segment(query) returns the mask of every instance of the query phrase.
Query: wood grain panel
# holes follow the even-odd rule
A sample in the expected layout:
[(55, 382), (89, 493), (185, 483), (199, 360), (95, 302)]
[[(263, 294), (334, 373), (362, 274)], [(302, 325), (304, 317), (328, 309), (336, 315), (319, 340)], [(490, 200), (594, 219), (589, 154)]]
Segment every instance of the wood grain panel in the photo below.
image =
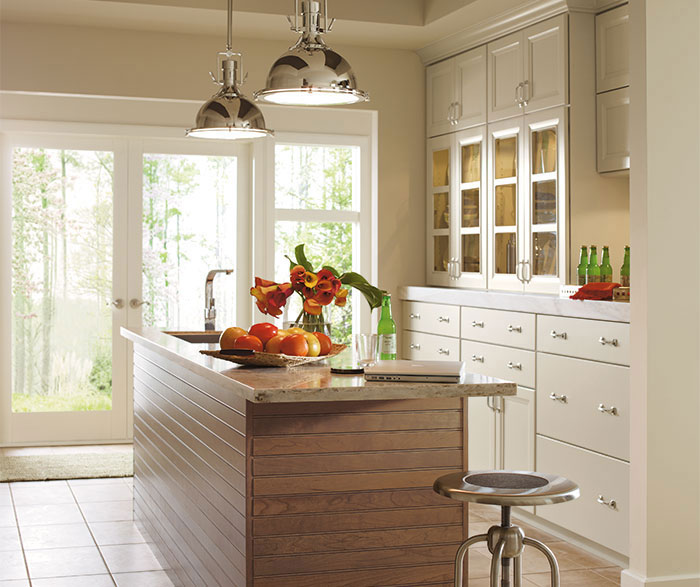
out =
[(455, 506), (454, 502), (436, 494), (430, 487), (421, 489), (407, 489), (391, 491), (382, 491), (350, 493), (314, 494), (315, 495), (256, 497), (253, 501), (253, 514), (258, 516), (290, 514), (326, 513), (348, 511), (356, 511), (399, 508), (432, 507), (440, 507)]
[(254, 538), (272, 535), (286, 535), (361, 530), (379, 529), (383, 528), (392, 529), (449, 524), (461, 524), (462, 518), (462, 505), (454, 505), (449, 507), (410, 509), (406, 508), (387, 510), (294, 516), (281, 516), (259, 517), (254, 518)]
[[(413, 399), (378, 401), (342, 401), (342, 413), (366, 413), (388, 411), (392, 412), (403, 411), (448, 410), (461, 410), (461, 398), (442, 398), (440, 399)], [(265, 403), (259, 404), (253, 404), (253, 414), (255, 418), (273, 415), (301, 415), (339, 413), (337, 402), (300, 402), (302, 403), (269, 404)]]
[(360, 471), (372, 471), (410, 469), (436, 467), (452, 467), (456, 469), (461, 469), (462, 461), (462, 449), (448, 449), (444, 450), (414, 451), (398, 451), (365, 453), (359, 452), (342, 454), (295, 456), (261, 457), (254, 457), (253, 470), (255, 476)]
[(314, 454), (392, 450), (403, 449), (424, 449), (461, 447), (462, 439), (461, 430), (445, 429), (441, 430), (384, 432), (378, 432), (371, 435), (357, 434), (350, 437), (346, 434), (316, 434), (292, 436), (277, 436), (257, 437), (253, 439), (253, 452), (254, 456), (300, 454)]
[(437, 411), (435, 412), (376, 413), (368, 414), (346, 414), (342, 413), (288, 417), (263, 417), (254, 419), (253, 430), (255, 436), (269, 435), (324, 433), (353, 432), (372, 432), (372, 431), (437, 429), (446, 428), (461, 429), (461, 411)]
[(262, 556), (308, 553), (324, 553), (362, 549), (374, 549), (458, 542), (462, 542), (462, 528), (461, 520), (456, 525), (413, 528), (403, 528), (396, 530), (381, 530), (358, 532), (338, 532), (327, 534), (319, 534), (284, 536), (274, 536), (254, 539), (254, 553), (255, 557)]

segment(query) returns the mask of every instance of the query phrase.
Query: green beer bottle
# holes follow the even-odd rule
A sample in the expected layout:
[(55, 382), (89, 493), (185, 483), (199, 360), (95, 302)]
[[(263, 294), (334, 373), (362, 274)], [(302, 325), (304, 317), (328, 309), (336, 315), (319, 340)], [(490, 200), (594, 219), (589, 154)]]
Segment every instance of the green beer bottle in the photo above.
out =
[(623, 287), (630, 287), (630, 245), (624, 247), (625, 248), (623, 264), (620, 270), (620, 282)]
[(609, 247), (604, 245), (603, 250), (603, 255), (602, 262), (600, 268), (600, 282), (608, 283), (612, 283), (612, 267), (610, 263), (609, 252)]
[(581, 246), (579, 263), (577, 268), (578, 280), (578, 285), (581, 286), (586, 284), (586, 274), (588, 262), (588, 254), (586, 246)]
[(397, 357), (397, 344), (396, 325), (392, 317), (391, 306), (391, 295), (384, 292), (380, 318), (377, 329), (378, 336), (379, 356), (379, 360), (395, 360)]
[(597, 263), (597, 247), (594, 245), (590, 245), (590, 252), (589, 263), (587, 267), (586, 273), (586, 277), (587, 283), (595, 283), (600, 282), (600, 268)]

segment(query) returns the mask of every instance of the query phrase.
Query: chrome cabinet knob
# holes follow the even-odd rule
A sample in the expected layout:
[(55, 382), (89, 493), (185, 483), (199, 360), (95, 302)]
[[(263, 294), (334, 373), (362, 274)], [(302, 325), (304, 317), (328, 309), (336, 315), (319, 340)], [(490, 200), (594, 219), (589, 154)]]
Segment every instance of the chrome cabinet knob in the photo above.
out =
[(420, 348), (421, 348), (419, 343), (411, 343), (409, 346), (410, 349), (415, 350), (420, 350)]
[(508, 332), (515, 332), (522, 333), (522, 327), (520, 326), (515, 326), (509, 325), (508, 328)]
[(617, 408), (614, 406), (606, 407), (603, 403), (599, 404), (597, 408), (599, 412), (604, 413), (605, 413), (616, 416), (619, 415)]
[(507, 366), (509, 369), (522, 370), (522, 364), (520, 363), (509, 362), (508, 361)]
[(485, 325), (483, 321), (478, 322), (476, 321), (472, 321), (471, 326), (474, 327), (484, 328)]
[(598, 495), (596, 502), (600, 504), (610, 508), (610, 509), (617, 510), (617, 505), (616, 500), (612, 499), (608, 500), (605, 499), (603, 495)]
[(144, 305), (150, 305), (150, 302), (141, 300), (134, 298), (130, 300), (129, 305), (132, 309), (137, 309), (140, 307)]
[(119, 309), (120, 309), (124, 307), (124, 303), (123, 299), (120, 298), (112, 300), (109, 304), (111, 304), (114, 308)]
[(437, 352), (442, 355), (449, 355), (450, 353), (449, 349), (439, 348)]
[(479, 362), (484, 363), (484, 356), (478, 356), (475, 354), (474, 353), (471, 357), (471, 360), (474, 362)]
[(550, 331), (550, 336), (555, 339), (558, 338), (565, 340), (567, 339), (567, 333), (565, 332), (558, 333), (554, 330)]
[(551, 392), (548, 398), (554, 401), (558, 401), (562, 403), (568, 403), (568, 397), (565, 395), (556, 395), (558, 394)]
[(617, 339), (605, 339), (607, 338), (601, 336), (598, 341), (601, 345), (609, 345), (615, 347), (619, 346), (619, 343)]
[(414, 313), (410, 313), (409, 316), (410, 319), (420, 319), (420, 314)]
[(438, 322), (444, 323), (448, 323), (450, 322), (450, 318), (449, 317), (439, 316), (438, 318)]

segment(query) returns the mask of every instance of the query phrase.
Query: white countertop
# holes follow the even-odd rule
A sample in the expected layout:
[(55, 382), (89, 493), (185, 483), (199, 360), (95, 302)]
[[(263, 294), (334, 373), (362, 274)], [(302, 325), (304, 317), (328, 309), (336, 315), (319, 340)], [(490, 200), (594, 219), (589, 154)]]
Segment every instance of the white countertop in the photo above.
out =
[(399, 288), (399, 299), (450, 305), (466, 306), (558, 316), (622, 322), (630, 322), (630, 304), (622, 302), (582, 300), (575, 300), (549, 295), (497, 292), (493, 291), (417, 286), (404, 286)]

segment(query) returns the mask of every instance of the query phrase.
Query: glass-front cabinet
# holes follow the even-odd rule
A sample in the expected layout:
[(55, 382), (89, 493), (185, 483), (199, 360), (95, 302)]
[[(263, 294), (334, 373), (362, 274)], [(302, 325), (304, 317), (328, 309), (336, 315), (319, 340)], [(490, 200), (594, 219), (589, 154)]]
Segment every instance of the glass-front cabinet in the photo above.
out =
[(428, 283), (432, 285), (486, 288), (485, 250), (486, 246), (486, 171), (485, 127), (481, 126), (428, 140), (428, 238), (427, 267)]

